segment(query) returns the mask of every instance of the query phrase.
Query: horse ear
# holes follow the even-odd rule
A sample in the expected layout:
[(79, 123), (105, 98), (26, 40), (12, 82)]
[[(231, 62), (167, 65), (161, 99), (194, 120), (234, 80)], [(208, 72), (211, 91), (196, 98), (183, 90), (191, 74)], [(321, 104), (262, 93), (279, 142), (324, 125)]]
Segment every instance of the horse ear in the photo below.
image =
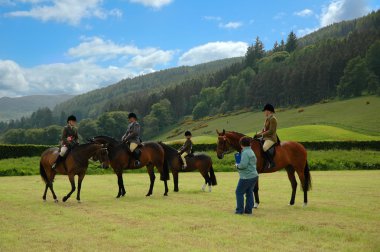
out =
[(225, 130), (224, 128), (222, 133), (223, 133), (224, 136), (225, 132)]
[(218, 129), (216, 129), (216, 133), (219, 135), (220, 135), (220, 131), (219, 133)]

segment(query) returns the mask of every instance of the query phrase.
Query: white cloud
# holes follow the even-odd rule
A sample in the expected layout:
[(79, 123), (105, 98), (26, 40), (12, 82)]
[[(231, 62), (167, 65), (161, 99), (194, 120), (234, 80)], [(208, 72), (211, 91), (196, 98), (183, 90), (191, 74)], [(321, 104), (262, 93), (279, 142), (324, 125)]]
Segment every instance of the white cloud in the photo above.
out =
[(144, 6), (151, 7), (156, 9), (160, 9), (162, 6), (170, 4), (173, 0), (130, 0), (130, 2), (135, 3), (143, 4)]
[(313, 14), (313, 11), (309, 9), (304, 9), (304, 10), (297, 12), (296, 12), (293, 14), (301, 17), (305, 17), (310, 16)]
[(41, 65), (31, 68), (21, 68), (16, 62), (8, 60), (0, 60), (0, 96), (30, 95), (31, 94), (58, 94), (62, 93), (79, 94), (114, 83), (122, 79), (136, 75), (137, 74), (126, 68), (121, 68), (113, 66), (101, 67), (93, 63), (83, 60), (67, 64), (62, 63), (45, 65)]
[(370, 10), (366, 0), (332, 0), (328, 6), (323, 6), (321, 15), (315, 15), (319, 20), (319, 26), (312, 28), (297, 29), (297, 35), (300, 37), (304, 36), (317, 30), (322, 27), (338, 22), (345, 20), (349, 20), (355, 18), (360, 17), (368, 13)]
[(203, 18), (206, 20), (222, 21), (221, 20), (223, 19), (221, 17), (217, 16), (204, 16)]
[(362, 16), (366, 14), (370, 11), (366, 0), (333, 0), (328, 6), (323, 8), (322, 13), (320, 19), (320, 23), (321, 27), (329, 25), (333, 23), (355, 18)]
[(217, 41), (219, 42), (212, 42), (199, 46), (193, 48), (184, 53), (179, 59), (179, 65), (194, 65), (211, 61), (226, 58), (241, 56), (245, 55), (248, 45), (247, 43), (238, 41), (238, 42), (229, 41), (225, 42)]
[(68, 23), (72, 25), (78, 25), (83, 18), (89, 18), (94, 17), (104, 19), (110, 16), (115, 16), (120, 17), (123, 13), (117, 9), (109, 10), (105, 10), (100, 7), (102, 0), (83, 0), (79, 1), (75, 0), (56, 0), (44, 1), (42, 6), (38, 1), (27, 1), (31, 3), (33, 7), (29, 10), (25, 11), (25, 10), (6, 13), (5, 16), (12, 17), (28, 17), (38, 19), (44, 21), (49, 21), (51, 20), (64, 23)]
[(317, 30), (319, 28), (306, 28), (304, 29), (298, 29), (297, 31), (297, 35), (298, 37), (302, 37), (313, 32)]
[(236, 29), (242, 26), (243, 24), (240, 22), (229, 22), (227, 23), (220, 23), (219, 26), (220, 28), (229, 29)]
[(84, 41), (77, 46), (69, 49), (67, 54), (72, 57), (77, 58), (85, 58), (89, 60), (96, 61), (106, 61), (117, 58), (127, 60), (132, 57), (131, 62), (127, 65), (137, 68), (145, 69), (146, 68), (152, 68), (157, 65), (161, 64), (165, 64), (172, 60), (175, 52), (171, 50), (166, 51), (151, 47), (147, 48), (139, 48), (133, 45), (122, 45), (116, 44), (110, 40), (104, 40), (98, 37), (92, 37), (90, 38), (83, 38)]

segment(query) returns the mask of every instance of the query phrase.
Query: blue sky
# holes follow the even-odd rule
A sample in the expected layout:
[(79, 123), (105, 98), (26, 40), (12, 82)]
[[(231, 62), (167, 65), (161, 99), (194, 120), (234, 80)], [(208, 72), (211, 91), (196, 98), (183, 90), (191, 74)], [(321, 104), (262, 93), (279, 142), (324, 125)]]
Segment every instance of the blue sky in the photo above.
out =
[(63, 93), (78, 94), (114, 83), (121, 79), (180, 65), (192, 65), (223, 58), (244, 55), (247, 47), (258, 35), (264, 43), (266, 49), (270, 49), (276, 40), (286, 39), (287, 34), (293, 30), (299, 37), (326, 25), (336, 22), (362, 16), (373, 10), (379, 9), (379, 2), (374, 0), (307, 0), (277, 1), (237, 0), (233, 1), (221, 0), (118, 0), (110, 1), (102, 0), (0, 0), (0, 96), (18, 96), (34, 94), (59, 94)]

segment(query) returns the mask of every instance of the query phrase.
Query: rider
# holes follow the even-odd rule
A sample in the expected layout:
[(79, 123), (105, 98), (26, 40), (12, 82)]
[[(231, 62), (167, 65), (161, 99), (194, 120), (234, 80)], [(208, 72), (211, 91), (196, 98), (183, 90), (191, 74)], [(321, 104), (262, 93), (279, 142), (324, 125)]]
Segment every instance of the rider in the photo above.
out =
[(182, 147), (178, 150), (178, 152), (181, 156), (183, 163), (182, 170), (183, 168), (183, 170), (187, 168), (186, 156), (187, 156), (192, 153), (192, 146), (193, 144), (191, 140), (192, 135), (190, 131), (186, 131), (185, 134), (186, 140)]
[(129, 144), (129, 148), (132, 153), (135, 160), (135, 166), (139, 166), (141, 164), (140, 159), (141, 151), (137, 148), (140, 143), (141, 143), (140, 132), (141, 128), (139, 123), (137, 121), (137, 117), (135, 113), (129, 113), (128, 117), (129, 121), (128, 129), (127, 130), (125, 134), (123, 135), (122, 140), (124, 142), (128, 142)]
[(263, 131), (255, 135), (255, 138), (260, 138), (262, 137), (264, 141), (263, 148), (264, 154), (269, 163), (268, 169), (271, 168), (275, 167), (274, 156), (274, 146), (278, 141), (277, 132), (276, 134), (277, 126), (277, 120), (273, 113), (275, 113), (274, 106), (270, 104), (266, 104), (264, 107), (263, 111), (266, 119), (264, 125)]
[(71, 150), (74, 146), (79, 144), (78, 133), (77, 129), (75, 128), (76, 124), (76, 118), (74, 115), (70, 115), (67, 119), (67, 124), (64, 128), (62, 134), (61, 141), (60, 152), (56, 160), (52, 165), (52, 169), (56, 169), (57, 165), (59, 165), (60, 162), (64, 160), (65, 155), (70, 148)]

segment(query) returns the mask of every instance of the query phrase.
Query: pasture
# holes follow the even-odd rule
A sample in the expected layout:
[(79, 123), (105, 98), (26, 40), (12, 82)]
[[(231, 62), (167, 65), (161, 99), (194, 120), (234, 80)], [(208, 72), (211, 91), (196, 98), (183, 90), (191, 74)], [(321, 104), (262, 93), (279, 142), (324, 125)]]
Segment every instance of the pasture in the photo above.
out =
[[(295, 206), (291, 207), (287, 206), (290, 196), (290, 185), (285, 172), (261, 175), (260, 186), (261, 205), (252, 216), (237, 216), (233, 214), (235, 206), (235, 197), (234, 192), (238, 178), (238, 173), (216, 173), (218, 184), (211, 193), (202, 192), (200, 188), (203, 182), (199, 174), (195, 173), (180, 174), (180, 192), (176, 193), (172, 192), (173, 182), (169, 181), (170, 190), (168, 198), (163, 196), (163, 183), (157, 179), (153, 196), (148, 198), (144, 196), (148, 189), (149, 181), (147, 174), (124, 174), (127, 195), (119, 199), (114, 198), (117, 192), (116, 176), (114, 174), (85, 176), (82, 189), (82, 203), (77, 203), (74, 196), (65, 203), (54, 204), (50, 192), (46, 203), (41, 200), (44, 186), (39, 176), (0, 177), (0, 204), (1, 210), (0, 251), (38, 251), (45, 250), (68, 251), (205, 251), (241, 251), (245, 250), (274, 251), (378, 251), (380, 247), (380, 218), (379, 211), (380, 171), (312, 171), (313, 189), (309, 195), (309, 207), (302, 208), (302, 194), (298, 189)], [(66, 176), (57, 176), (54, 186), (60, 200), (67, 193), (70, 187)]]

